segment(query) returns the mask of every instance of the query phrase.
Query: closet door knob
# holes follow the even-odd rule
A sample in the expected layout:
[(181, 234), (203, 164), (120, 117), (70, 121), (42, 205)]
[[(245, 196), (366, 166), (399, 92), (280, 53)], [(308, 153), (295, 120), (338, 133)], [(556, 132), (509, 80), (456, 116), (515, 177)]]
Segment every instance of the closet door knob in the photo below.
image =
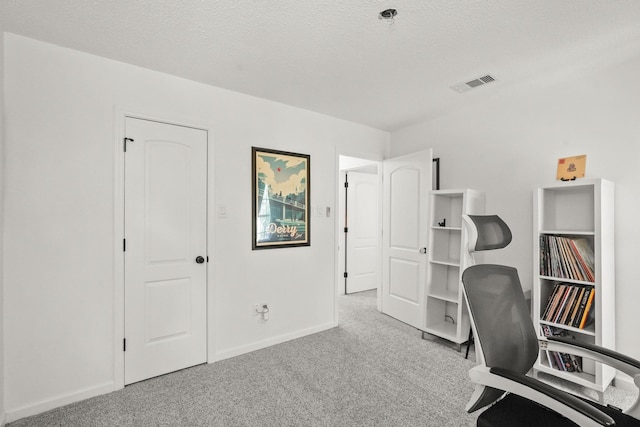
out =
[(195, 260), (196, 262), (196, 263), (200, 264), (204, 263), (204, 258), (201, 256), (197, 256)]

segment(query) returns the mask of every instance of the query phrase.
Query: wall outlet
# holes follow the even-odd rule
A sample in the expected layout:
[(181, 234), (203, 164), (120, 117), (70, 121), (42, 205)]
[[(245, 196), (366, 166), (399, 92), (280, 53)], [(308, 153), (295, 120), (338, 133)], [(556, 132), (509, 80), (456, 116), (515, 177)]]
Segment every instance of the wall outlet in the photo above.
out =
[(254, 304), (254, 315), (260, 316), (261, 320), (265, 323), (268, 319), (269, 308), (267, 303), (262, 303), (264, 304)]

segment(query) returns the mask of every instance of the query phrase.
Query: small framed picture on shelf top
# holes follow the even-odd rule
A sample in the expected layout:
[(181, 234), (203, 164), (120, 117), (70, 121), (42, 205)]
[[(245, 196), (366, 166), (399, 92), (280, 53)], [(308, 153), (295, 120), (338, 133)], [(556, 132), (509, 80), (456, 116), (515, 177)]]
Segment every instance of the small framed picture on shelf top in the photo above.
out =
[(567, 157), (558, 159), (557, 174), (556, 179), (563, 181), (572, 181), (578, 178), (584, 178), (586, 166), (586, 155), (579, 155), (577, 156)]

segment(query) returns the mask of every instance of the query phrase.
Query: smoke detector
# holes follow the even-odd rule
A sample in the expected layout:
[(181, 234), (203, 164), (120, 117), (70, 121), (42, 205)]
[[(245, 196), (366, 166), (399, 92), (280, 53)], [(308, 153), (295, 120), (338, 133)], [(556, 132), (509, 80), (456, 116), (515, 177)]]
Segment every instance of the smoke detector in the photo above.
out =
[(390, 8), (392, 9), (388, 9), (381, 11), (378, 15), (378, 19), (382, 19), (390, 21), (393, 21), (396, 15), (397, 15), (397, 11), (398, 10)]
[(463, 93), (470, 90), (493, 82), (497, 80), (496, 77), (490, 74), (487, 74), (480, 77), (471, 80), (466, 82), (461, 83), (451, 86), (451, 89), (459, 93)]

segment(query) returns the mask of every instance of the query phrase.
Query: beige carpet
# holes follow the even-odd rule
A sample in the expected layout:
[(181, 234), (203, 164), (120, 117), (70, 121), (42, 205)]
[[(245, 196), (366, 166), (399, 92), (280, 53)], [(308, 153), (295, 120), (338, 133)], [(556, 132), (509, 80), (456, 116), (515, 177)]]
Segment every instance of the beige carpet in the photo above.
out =
[[(210, 365), (203, 365), (131, 385), (122, 390), (73, 404), (15, 422), (11, 426), (323, 426), (420, 426), (457, 427), (474, 425), (476, 416), (465, 413), (464, 407), (473, 389), (466, 372), (474, 365), (473, 351), (468, 361), (449, 344), (438, 339), (423, 340), (419, 331), (378, 312), (375, 307), (375, 291), (339, 297), (340, 327)], [(612, 392), (607, 391), (607, 398), (614, 394), (614, 404), (624, 404), (627, 395), (611, 388)]]

